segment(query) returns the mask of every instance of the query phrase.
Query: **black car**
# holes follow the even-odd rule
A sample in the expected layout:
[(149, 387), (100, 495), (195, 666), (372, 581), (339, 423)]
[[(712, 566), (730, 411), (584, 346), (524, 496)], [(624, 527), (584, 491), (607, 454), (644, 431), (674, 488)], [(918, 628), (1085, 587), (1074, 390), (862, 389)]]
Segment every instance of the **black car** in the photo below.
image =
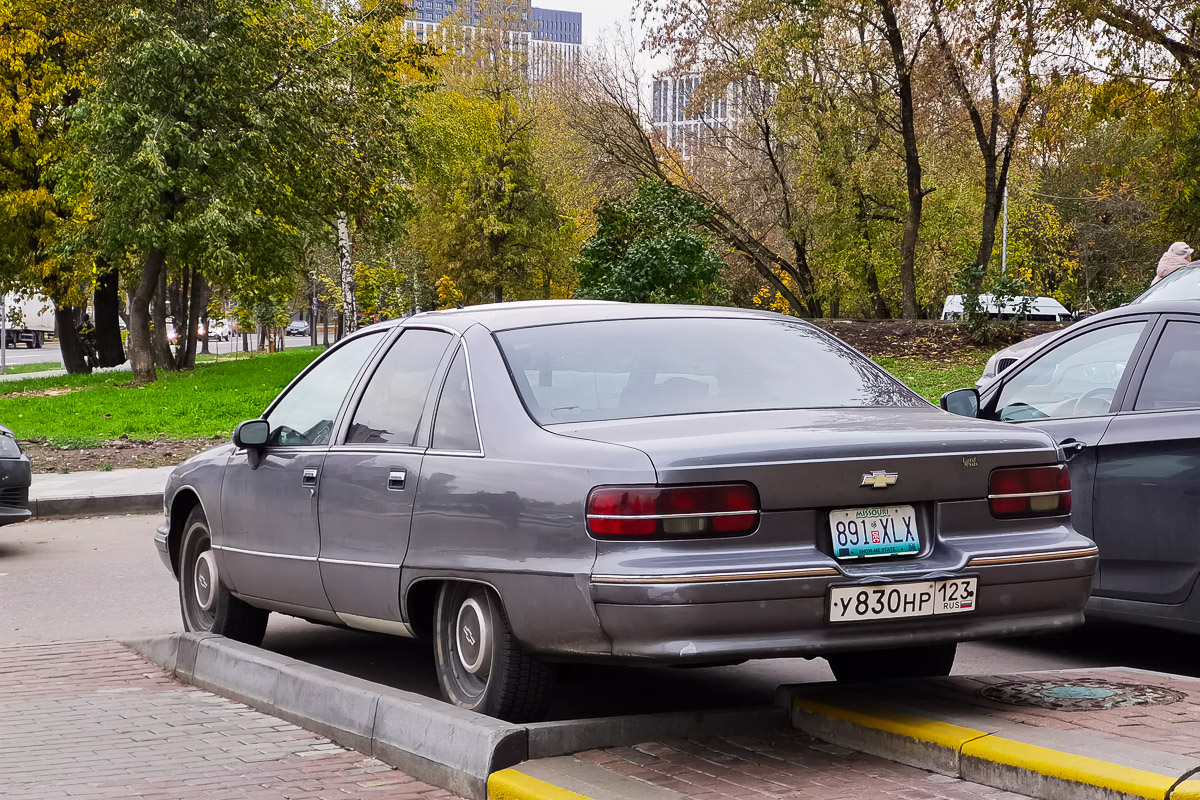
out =
[(303, 336), (309, 334), (309, 323), (303, 320), (295, 320), (288, 324), (286, 331), (287, 335), (292, 336)]
[(31, 516), (29, 505), (29, 490), (31, 483), (31, 468), (29, 459), (21, 450), (11, 430), (0, 425), (0, 526), (23, 521)]
[(943, 409), (966, 415), (1049, 432), (1071, 459), (1069, 465), (1073, 495), (1072, 522), (1077, 530), (1095, 541), (1100, 551), (1100, 569), (1088, 607), (1088, 616), (1142, 623), (1200, 634), (1200, 539), (1194, 528), (1200, 504), (1200, 300), (1152, 300), (1146, 296), (1196, 296), (1200, 270), (1187, 268), (1169, 276), (1132, 304), (1093, 316), (1046, 340), (981, 390), (962, 389), (942, 397)]

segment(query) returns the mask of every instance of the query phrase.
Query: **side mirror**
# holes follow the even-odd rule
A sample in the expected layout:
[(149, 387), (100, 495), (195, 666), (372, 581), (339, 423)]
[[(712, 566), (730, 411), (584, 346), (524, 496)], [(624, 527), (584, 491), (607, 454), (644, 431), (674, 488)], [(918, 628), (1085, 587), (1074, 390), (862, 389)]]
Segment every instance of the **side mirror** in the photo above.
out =
[(250, 450), (256, 449), (266, 444), (270, 436), (270, 425), (265, 419), (256, 419), (242, 422), (236, 428), (233, 434), (233, 443), (240, 448)]
[(965, 417), (977, 418), (980, 410), (980, 396), (978, 390), (974, 388), (965, 388), (945, 393), (940, 400), (940, 407), (948, 412)]

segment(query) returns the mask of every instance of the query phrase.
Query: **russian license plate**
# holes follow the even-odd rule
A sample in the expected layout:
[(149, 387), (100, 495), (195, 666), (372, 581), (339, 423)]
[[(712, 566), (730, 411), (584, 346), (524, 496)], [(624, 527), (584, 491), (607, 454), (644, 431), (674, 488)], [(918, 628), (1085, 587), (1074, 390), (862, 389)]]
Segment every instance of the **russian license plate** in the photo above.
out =
[(916, 554), (921, 548), (914, 507), (907, 505), (837, 510), (830, 511), (829, 520), (835, 558), (850, 559)]
[(866, 586), (835, 586), (830, 589), (829, 622), (838, 622), (916, 617), (973, 612), (976, 606), (977, 577), (920, 582)]

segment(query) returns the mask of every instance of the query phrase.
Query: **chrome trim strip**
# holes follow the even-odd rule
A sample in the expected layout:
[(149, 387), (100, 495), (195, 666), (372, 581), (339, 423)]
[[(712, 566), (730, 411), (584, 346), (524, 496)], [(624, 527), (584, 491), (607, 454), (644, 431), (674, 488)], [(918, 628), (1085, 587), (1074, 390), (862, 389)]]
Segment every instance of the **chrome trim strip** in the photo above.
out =
[(293, 560), (316, 562), (318, 557), (302, 556), (287, 554), (265, 552), (214, 544), (213, 549), (245, 555)]
[(425, 450), (408, 445), (396, 445), (374, 444), (367, 445), (362, 443), (343, 443), (345, 444), (334, 445), (329, 448), (329, 454), (354, 454), (387, 455), (405, 454), (418, 455), (424, 454)]
[(390, 563), (376, 562), (370, 562), (353, 560), (337, 559), (322, 557), (318, 557), (318, 561), (325, 564), (382, 568), (393, 569), (400, 569), (403, 565)]
[(406, 623), (396, 621), (373, 618), (337, 612), (337, 617), (348, 626), (353, 628), (380, 633), (389, 634), (409, 638), (414, 638), (415, 634), (411, 626)]
[(1099, 552), (1097, 547), (1039, 553), (1027, 553), (996, 556), (984, 556), (972, 558), (966, 566), (970, 567), (1063, 560), (1068, 560), (1096, 556)]
[(1066, 490), (1061, 490), (1041, 492), (1031, 492), (1021, 493), (988, 495), (988, 499), (1023, 498), (1053, 496), (1071, 494), (1071, 489)]
[(713, 512), (705, 512), (674, 514), (650, 515), (607, 515), (591, 514), (587, 515), (587, 519), (592, 520), (656, 520), (687, 519), (717, 517), (743, 516), (756, 515), (761, 513), (757, 510), (743, 510), (741, 511)]
[(483, 458), (484, 454), (478, 451), (467, 451), (445, 450), (430, 449), (425, 453), (426, 455), (445, 456), (460, 457)]
[(768, 570), (718, 574), (697, 574), (673, 576), (651, 575), (593, 575), (590, 582), (595, 585), (651, 585), (746, 581), (773, 580), (812, 577), (832, 577), (840, 574), (838, 570), (831, 568), (814, 567), (799, 569), (774, 571)]
[[(690, 470), (711, 469), (734, 469), (746, 467), (773, 466), (791, 463), (815, 464), (822, 463), (860, 463), (870, 460), (877, 462), (887, 459), (911, 459), (974, 456), (988, 456), (1014, 454), (1035, 455), (1044, 454), (1051, 460), (1057, 460), (1057, 450), (1045, 448), (984, 450), (926, 453), (894, 454), (873, 454), (869, 458), (841, 457), (806, 459), (791, 461), (748, 462), (699, 465), (690, 465), (686, 468)], [(1034, 466), (1057, 466), (1048, 464)], [(569, 423), (559, 423), (564, 425)]]

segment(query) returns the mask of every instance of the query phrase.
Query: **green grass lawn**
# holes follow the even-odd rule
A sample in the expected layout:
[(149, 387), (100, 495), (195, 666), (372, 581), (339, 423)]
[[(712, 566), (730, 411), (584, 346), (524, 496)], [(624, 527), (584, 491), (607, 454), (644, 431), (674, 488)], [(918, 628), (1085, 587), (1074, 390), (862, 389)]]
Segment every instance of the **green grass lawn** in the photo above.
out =
[[(34, 379), (0, 383), (0, 422), (11, 427), (20, 439), (45, 438), (63, 447), (85, 447), (124, 436), (134, 439), (153, 439), (163, 436), (179, 439), (203, 439), (228, 436), (237, 423), (262, 411), (286, 384), (322, 350), (306, 348), (274, 354), (203, 364), (193, 372), (160, 374), (160, 379), (152, 384), (135, 385), (127, 372)], [(923, 396), (934, 402), (947, 390), (973, 385), (983, 370), (984, 358), (975, 356), (966, 363), (951, 365), (905, 359), (883, 358), (876, 361)]]
[(63, 369), (61, 362), (52, 362), (25, 363), (23, 364), (7, 364), (4, 373), (9, 375), (16, 374), (31, 373)]
[(950, 365), (906, 359), (880, 358), (875, 361), (908, 386), (935, 404), (944, 393), (957, 388), (973, 387), (983, 371), (987, 357), (983, 356), (955, 365)]
[(64, 446), (86, 446), (125, 435), (132, 439), (155, 439), (161, 435), (182, 439), (198, 439), (229, 435), (237, 423), (262, 411), (282, 388), (321, 351), (307, 348), (204, 365), (194, 371), (182, 373), (160, 373), (160, 380), (147, 385), (134, 385), (128, 372), (65, 376), (0, 383), (0, 420), (21, 439), (46, 438)]

